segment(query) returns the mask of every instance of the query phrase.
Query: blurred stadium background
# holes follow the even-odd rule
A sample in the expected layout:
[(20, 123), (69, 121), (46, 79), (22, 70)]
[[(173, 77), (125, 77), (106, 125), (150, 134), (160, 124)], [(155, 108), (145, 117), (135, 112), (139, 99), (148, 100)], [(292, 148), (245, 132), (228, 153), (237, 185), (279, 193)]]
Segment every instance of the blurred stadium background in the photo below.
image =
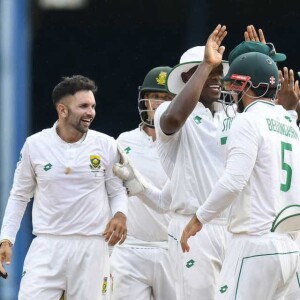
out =
[[(243, 39), (243, 33), (248, 23), (264, 30), (267, 41), (275, 43), (277, 51), (287, 53), (286, 65), (296, 71), (300, 70), (298, 57), (300, 4), (296, 2), (267, 0), (263, 1), (239, 0), (98, 0), (0, 0), (0, 139), (0, 222), (1, 224), (13, 178), (13, 174), (20, 150), (27, 136), (52, 125), (57, 117), (52, 105), (51, 96), (52, 89), (62, 76), (81, 74), (94, 79), (100, 88), (97, 97), (97, 115), (92, 128), (116, 137), (119, 133), (136, 127), (139, 122), (137, 107), (137, 88), (150, 68), (162, 65), (173, 66), (178, 63), (181, 54), (192, 46), (204, 44), (210, 31), (219, 23), (227, 25), (229, 34), (225, 42), (226, 49), (225, 60), (232, 48)], [(0, 300), (16, 300), (21, 277), (23, 261), (31, 240), (31, 218), (29, 205), (21, 226), (14, 249), (13, 264), (8, 268), (9, 276), (7, 280), (0, 279)]]

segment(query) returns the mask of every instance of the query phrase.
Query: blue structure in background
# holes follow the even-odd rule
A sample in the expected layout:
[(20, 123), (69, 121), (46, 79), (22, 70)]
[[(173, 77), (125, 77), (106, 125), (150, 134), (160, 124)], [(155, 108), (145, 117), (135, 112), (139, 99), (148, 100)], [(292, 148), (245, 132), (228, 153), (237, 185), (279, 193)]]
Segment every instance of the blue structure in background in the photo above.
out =
[[(2, 223), (3, 215), (13, 180), (14, 170), (19, 157), (19, 153), (29, 131), (30, 95), (30, 37), (29, 0), (0, 0), (0, 102), (1, 106), (0, 113), (0, 191), (0, 223)], [(0, 279), (0, 300), (16, 300), (21, 277), (24, 258), (31, 240), (31, 216), (30, 207), (28, 207), (22, 222), (13, 251), (12, 265), (7, 268), (9, 276), (7, 280)]]

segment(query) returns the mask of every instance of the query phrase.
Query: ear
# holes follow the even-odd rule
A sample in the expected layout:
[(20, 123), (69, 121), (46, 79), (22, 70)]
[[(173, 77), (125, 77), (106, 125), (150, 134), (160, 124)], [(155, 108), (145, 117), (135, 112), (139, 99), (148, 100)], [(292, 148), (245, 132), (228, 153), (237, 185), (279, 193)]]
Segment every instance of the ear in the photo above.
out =
[(186, 83), (188, 81), (188, 77), (187, 72), (183, 72), (182, 74), (181, 72), (181, 78), (184, 83)]
[(56, 107), (58, 115), (61, 117), (65, 118), (68, 114), (68, 110), (67, 106), (62, 103), (58, 103)]

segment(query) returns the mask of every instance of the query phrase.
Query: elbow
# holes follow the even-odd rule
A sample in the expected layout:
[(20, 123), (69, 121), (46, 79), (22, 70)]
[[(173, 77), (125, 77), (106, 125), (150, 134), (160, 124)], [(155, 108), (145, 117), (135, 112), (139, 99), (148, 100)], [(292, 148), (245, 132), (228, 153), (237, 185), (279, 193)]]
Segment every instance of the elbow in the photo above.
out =
[(178, 131), (183, 125), (185, 121), (180, 114), (171, 113), (173, 114), (168, 113), (170, 114), (166, 114), (161, 118), (160, 122), (160, 126), (162, 130), (165, 134), (172, 134)]
[(233, 176), (227, 177), (225, 182), (223, 182), (223, 188), (228, 189), (231, 193), (238, 194), (244, 189), (248, 182), (248, 178), (242, 175), (240, 176), (235, 175)]

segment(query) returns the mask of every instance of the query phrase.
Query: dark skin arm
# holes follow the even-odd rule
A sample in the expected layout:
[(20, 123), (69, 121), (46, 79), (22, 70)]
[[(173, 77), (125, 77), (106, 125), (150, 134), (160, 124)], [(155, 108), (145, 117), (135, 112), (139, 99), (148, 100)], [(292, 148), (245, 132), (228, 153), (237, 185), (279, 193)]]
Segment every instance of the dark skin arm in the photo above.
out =
[(179, 131), (197, 104), (201, 94), (204, 85), (211, 71), (221, 63), (223, 53), (225, 49), (221, 44), (227, 33), (225, 26), (218, 25), (208, 39), (206, 44), (204, 60), (197, 68), (195, 72), (183, 89), (172, 101), (165, 112), (161, 115), (160, 124), (162, 131), (166, 134), (173, 134)]

